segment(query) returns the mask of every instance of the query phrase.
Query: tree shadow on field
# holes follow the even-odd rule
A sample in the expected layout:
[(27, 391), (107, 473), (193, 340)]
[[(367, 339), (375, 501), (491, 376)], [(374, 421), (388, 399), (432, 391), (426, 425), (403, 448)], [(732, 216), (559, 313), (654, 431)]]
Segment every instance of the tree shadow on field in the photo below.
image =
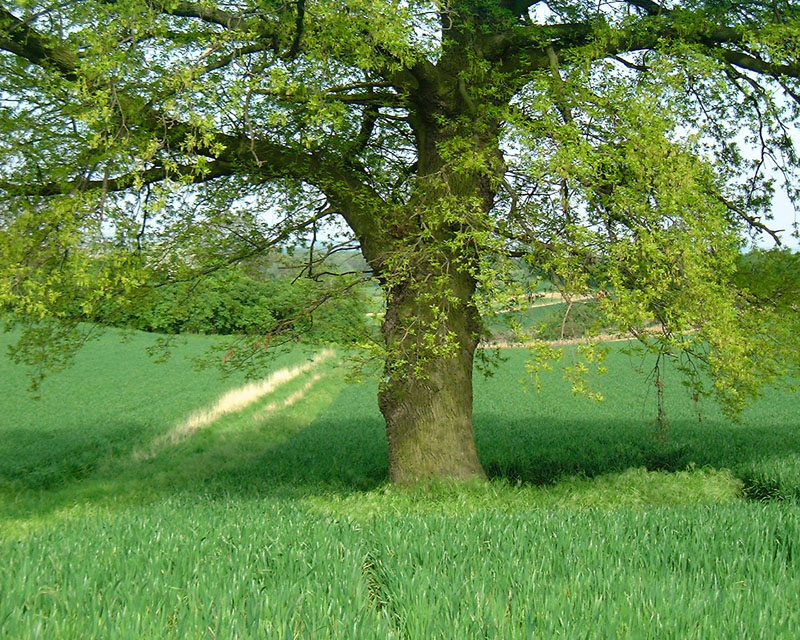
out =
[(153, 431), (152, 425), (137, 421), (103, 419), (84, 423), (78, 428), (73, 425), (62, 428), (38, 429), (34, 431), (30, 428), (3, 429), (3, 446), (0, 452), (0, 481), (10, 482), (21, 488), (46, 491), (60, 488), (66, 484), (89, 477), (110, 460), (128, 453), (135, 444), (151, 436)]
[[(719, 419), (682, 418), (673, 420), (665, 438), (656, 438), (654, 426), (648, 418), (622, 420), (606, 417), (554, 419), (531, 410), (517, 410), (522, 417), (511, 418), (492, 411), (476, 411), (475, 432), (480, 457), (489, 478), (538, 485), (550, 484), (565, 476), (593, 477), (634, 468), (673, 472), (685, 470), (692, 465), (737, 471), (761, 459), (792, 456), (800, 457), (800, 416), (753, 424), (746, 422), (738, 424)], [(388, 479), (387, 452), (383, 420), (376, 406), (374, 392), (367, 386), (347, 388), (322, 415), (306, 428), (257, 458), (251, 470), (273, 490), (278, 487), (305, 488), (310, 491), (320, 487), (347, 492), (371, 490)]]
[(271, 488), (283, 487), (294, 490), (302, 488), (309, 490), (316, 488), (334, 489), (346, 492), (372, 490), (388, 479), (387, 447), (383, 423), (379, 418), (367, 419), (360, 417), (348, 420), (322, 417), (284, 442), (270, 449), (253, 460), (252, 471)]
[[(275, 439), (269, 424), (262, 433), (245, 421), (243, 430), (210, 428), (197, 431), (174, 446), (167, 446), (144, 458), (136, 458), (139, 443), (151, 441), (155, 433), (138, 425), (119, 425), (119, 429), (87, 429), (84, 436), (75, 429), (57, 430), (43, 438), (33, 438), (30, 430), (20, 430), (13, 440), (29, 445), (22, 462), (10, 452), (4, 461), (0, 454), (0, 516), (23, 519), (34, 515), (43, 516), (72, 505), (133, 504), (173, 495), (232, 496), (292, 498), (321, 492), (352, 493), (376, 488), (388, 479), (387, 450), (383, 422), (376, 405), (374, 389), (350, 386), (311, 422), (280, 416), (282, 435)], [(114, 442), (96, 441), (98, 436), (114, 433)]]
[[(316, 419), (288, 431), (286, 439), (270, 444), (260, 442), (258, 432), (226, 431), (222, 438), (212, 432), (193, 435), (177, 454), (135, 464), (130, 462), (130, 443), (141, 436), (141, 425), (118, 425), (113, 441), (76, 440), (76, 433), (66, 429), (36, 443), (26, 452), (24, 465), (7, 454), (10, 469), (16, 463), (19, 479), (29, 478), (18, 487), (40, 496), (18, 510), (19, 515), (42, 514), (77, 503), (92, 504), (104, 501), (154, 499), (174, 494), (289, 498), (325, 492), (348, 494), (375, 489), (388, 479), (386, 440), (383, 421), (377, 407), (374, 385), (347, 386)], [(652, 470), (681, 471), (692, 465), (731, 469), (736, 473), (762, 458), (794, 456), (800, 461), (800, 416), (786, 411), (782, 420), (763, 413), (763, 420), (732, 424), (720, 418), (701, 421), (687, 417), (674, 420), (664, 442), (653, 437), (654, 427), (647, 418), (619, 420), (617, 409), (603, 415), (570, 416), (533, 405), (509, 404), (503, 406), (477, 406), (475, 433), (480, 458), (490, 478), (535, 485), (548, 485), (566, 476), (592, 477), (642, 467)], [(113, 458), (129, 460), (119, 473), (106, 462)], [(75, 456), (65, 467), (64, 457)], [(26, 434), (14, 436), (22, 443)]]
[(637, 421), (570, 420), (560, 421), (539, 417), (509, 420), (490, 414), (476, 415), (476, 438), (481, 459), (489, 477), (536, 485), (550, 484), (565, 476), (577, 475), (589, 478), (632, 468), (645, 468), (651, 471), (682, 471), (692, 466), (737, 470), (764, 458), (800, 456), (800, 418), (794, 429), (783, 425), (752, 426), (715, 421), (680, 420), (673, 422), (664, 437), (657, 437), (653, 426), (645, 420)]

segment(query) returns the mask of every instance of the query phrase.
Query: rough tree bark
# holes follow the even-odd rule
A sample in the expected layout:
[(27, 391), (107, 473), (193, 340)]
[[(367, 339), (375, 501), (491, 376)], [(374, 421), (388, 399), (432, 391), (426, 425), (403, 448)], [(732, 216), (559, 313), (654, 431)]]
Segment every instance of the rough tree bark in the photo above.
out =
[(390, 481), (403, 484), (426, 478), (446, 477), (464, 479), (485, 477), (475, 446), (473, 427), (473, 360), (481, 325), (479, 315), (472, 301), (476, 282), (468, 274), (456, 273), (439, 273), (428, 280), (439, 281), (446, 280), (450, 294), (445, 301), (434, 286), (424, 287), (407, 282), (394, 287), (389, 291), (383, 328), (387, 349), (387, 358), (379, 398), (379, 406), (385, 418), (389, 453)]
[[(495, 194), (492, 185), (504, 169), (497, 136), (498, 125), (453, 112), (465, 106), (461, 103), (445, 105), (451, 122), (458, 121), (460, 126), (441, 128), (434, 124), (437, 114), (430, 109), (435, 100), (428, 99), (426, 114), (417, 113), (416, 128), (421, 179), (399, 231), (402, 237), (404, 228), (411, 230), (403, 245), (405, 269), (387, 275), (386, 312), (382, 327), (387, 355), (378, 403), (386, 421), (390, 481), (404, 485), (421, 479), (444, 478), (463, 480), (486, 477), (477, 454), (473, 426), (473, 359), (484, 326), (474, 300), (479, 272), (477, 244), (471, 239), (492, 207)], [(471, 140), (474, 153), (490, 159), (482, 169), (457, 169), (441, 155), (441, 149), (454, 140)], [(438, 86), (437, 97), (445, 92)]]

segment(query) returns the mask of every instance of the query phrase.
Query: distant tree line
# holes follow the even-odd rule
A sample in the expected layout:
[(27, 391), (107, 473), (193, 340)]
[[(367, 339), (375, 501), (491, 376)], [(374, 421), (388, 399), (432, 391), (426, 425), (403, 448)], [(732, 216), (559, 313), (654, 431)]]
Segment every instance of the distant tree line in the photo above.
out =
[(306, 341), (344, 344), (361, 342), (370, 330), (369, 312), (373, 310), (369, 294), (361, 276), (346, 273), (347, 265), (342, 259), (326, 265), (327, 277), (319, 279), (306, 272), (283, 253), (253, 262), (221, 268), (198, 278), (176, 279), (147, 288), (131, 300), (109, 301), (91, 314), (85, 314), (76, 303), (73, 319), (107, 326), (166, 334), (266, 335), (274, 334), (303, 336)]

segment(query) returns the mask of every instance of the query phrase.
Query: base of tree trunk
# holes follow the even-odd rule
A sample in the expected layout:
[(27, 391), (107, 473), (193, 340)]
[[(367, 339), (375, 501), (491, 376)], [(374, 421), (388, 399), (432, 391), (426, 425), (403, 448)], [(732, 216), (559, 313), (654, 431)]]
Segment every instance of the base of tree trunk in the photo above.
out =
[(423, 380), (384, 380), (378, 403), (386, 420), (389, 455), (389, 472), (391, 483), (407, 484), (426, 479), (450, 479), (465, 480), (486, 478), (476, 451), (473, 428), (472, 349), (466, 349), (456, 357), (430, 360)]

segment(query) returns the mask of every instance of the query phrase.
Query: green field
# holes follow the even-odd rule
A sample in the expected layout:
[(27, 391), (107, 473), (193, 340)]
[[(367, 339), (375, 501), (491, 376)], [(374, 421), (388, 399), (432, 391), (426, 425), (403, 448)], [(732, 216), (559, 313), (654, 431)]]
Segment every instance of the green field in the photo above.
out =
[(666, 441), (654, 438), (655, 394), (640, 361), (614, 348), (609, 358), (611, 372), (601, 380), (604, 403), (574, 396), (558, 372), (544, 374), (541, 394), (523, 386), (525, 350), (509, 350), (493, 378), (477, 377), (475, 416), (479, 453), (493, 482), (466, 487), (426, 486), (401, 491), (386, 484), (386, 448), (372, 380), (362, 385), (346, 384), (337, 356), (308, 364), (315, 352), (292, 351), (277, 358), (271, 371), (303, 366), (293, 377), (276, 378), (251, 405), (231, 401), (228, 413), (186, 421), (246, 381), (235, 377), (224, 379), (213, 369), (194, 372), (191, 361), (217, 339), (192, 336), (166, 364), (155, 365), (144, 352), (154, 338), (139, 333), (126, 343), (109, 334), (83, 349), (74, 367), (45, 381), (40, 401), (30, 396), (23, 370), (0, 358), (0, 638), (796, 638), (800, 619), (800, 395), (769, 391), (734, 424), (710, 404), (696, 406), (670, 372), (665, 379), (670, 430)]

